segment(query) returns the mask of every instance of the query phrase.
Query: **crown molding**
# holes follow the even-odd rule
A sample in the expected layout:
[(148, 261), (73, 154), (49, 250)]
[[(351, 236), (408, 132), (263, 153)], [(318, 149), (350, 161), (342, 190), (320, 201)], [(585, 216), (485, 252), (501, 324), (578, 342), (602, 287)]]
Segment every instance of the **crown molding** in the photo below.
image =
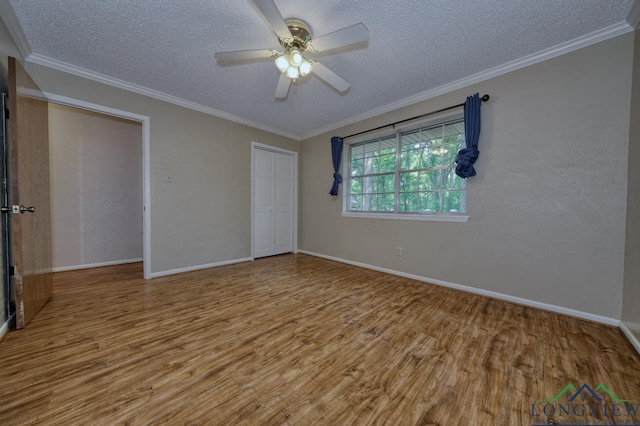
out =
[(152, 89), (115, 78), (42, 55), (34, 53), (26, 57), (26, 62), (43, 66), (101, 83), (173, 104), (247, 126), (282, 136), (299, 141), (300, 137), (294, 134), (231, 114), (193, 102)]
[[(307, 133), (302, 135), (302, 140), (317, 136), (349, 125), (412, 105), (474, 84), (544, 61), (629, 32), (633, 30), (628, 22), (624, 21), (538, 52), (506, 63), (501, 65), (441, 86), (375, 109)], [(636, 0), (635, 4), (640, 4), (640, 0)]]
[(633, 29), (637, 29), (640, 24), (640, 0), (635, 0), (632, 5), (631, 9), (627, 17), (627, 22), (631, 27)]
[[(538, 52), (484, 71), (386, 105), (306, 133), (302, 135), (298, 135), (196, 103), (158, 91), (108, 76), (36, 53), (25, 55), (26, 61), (146, 96), (265, 131), (299, 141), (313, 137), (371, 118), (390, 112), (505, 74), (579, 49), (635, 30), (632, 23), (640, 21), (640, 0), (635, 0), (627, 20)], [(12, 8), (4, 2), (0, 2), (0, 13), (16, 42), (20, 51), (30, 52), (30, 48), (23, 34)], [(13, 29), (7, 21), (6, 15), (13, 20)]]
[(9, 1), (0, 1), (0, 16), (5, 24), (17, 47), (23, 59), (31, 55), (32, 51), (30, 46), (25, 36), (21, 25), (16, 15), (14, 10)]

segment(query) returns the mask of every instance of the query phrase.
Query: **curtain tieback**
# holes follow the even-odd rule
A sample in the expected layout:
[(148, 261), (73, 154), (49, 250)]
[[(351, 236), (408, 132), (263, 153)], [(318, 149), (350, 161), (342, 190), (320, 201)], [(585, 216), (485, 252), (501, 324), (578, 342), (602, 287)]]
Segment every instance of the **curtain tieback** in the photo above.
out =
[(339, 183), (341, 183), (343, 182), (343, 178), (342, 178), (341, 174), (336, 172), (336, 173), (333, 174), (333, 178)]
[(465, 162), (465, 161), (470, 162), (474, 162), (478, 159), (479, 155), (479, 151), (474, 147), (470, 148), (464, 148), (459, 151), (455, 161), (458, 163)]

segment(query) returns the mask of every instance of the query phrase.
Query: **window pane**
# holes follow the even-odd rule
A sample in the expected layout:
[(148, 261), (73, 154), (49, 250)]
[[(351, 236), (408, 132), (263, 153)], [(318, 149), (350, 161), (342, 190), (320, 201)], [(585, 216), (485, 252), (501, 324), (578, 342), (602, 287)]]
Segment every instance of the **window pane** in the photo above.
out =
[[(394, 212), (396, 207), (394, 200), (398, 197), (397, 212), (431, 213), (466, 212), (466, 181), (455, 175), (455, 159), (457, 152), (465, 146), (463, 119), (457, 121), (427, 126), (388, 137), (368, 141), (351, 147), (351, 153), (349, 193), (349, 209), (357, 211), (386, 212)], [(396, 156), (398, 136), (400, 140), (399, 164)], [(396, 190), (396, 174), (400, 180)]]
[(445, 142), (451, 142), (464, 141), (464, 121), (458, 121), (458, 122), (446, 124), (443, 129), (443, 136)]
[(354, 194), (358, 194), (362, 193), (362, 178), (351, 178), (351, 189), (350, 193)]
[(395, 146), (395, 138), (393, 141), (393, 146), (385, 145), (386, 147), (382, 146), (379, 152), (379, 155), (388, 155), (390, 154), (395, 156), (396, 147)]
[(464, 212), (463, 208), (464, 206), (462, 197), (464, 197), (464, 191), (444, 191), (443, 194), (443, 202), (442, 211), (455, 213)]
[(367, 154), (367, 157), (364, 158), (364, 174), (371, 174), (375, 173), (375, 162), (376, 158), (375, 157), (370, 155), (371, 154)]
[[(401, 166), (403, 170), (423, 168), (430, 168), (453, 164), (457, 153), (464, 145), (464, 122), (461, 120), (457, 122), (428, 127), (402, 134), (401, 140), (402, 144)], [(413, 154), (411, 150), (419, 150)]]
[(379, 169), (378, 173), (383, 173), (394, 172), (396, 168), (396, 163), (395, 148), (392, 153), (385, 155), (379, 156)]
[(379, 142), (377, 141), (367, 143), (363, 144), (363, 148), (364, 150), (365, 156), (369, 156), (374, 155), (379, 149)]
[(378, 211), (394, 211), (395, 205), (394, 207), (394, 203), (395, 199), (394, 194), (379, 194), (378, 197), (378, 205), (377, 207)]
[(417, 212), (419, 208), (418, 205), (418, 192), (413, 192), (411, 193), (401, 193), (400, 195), (399, 210), (403, 212)]
[(394, 172), (396, 166), (395, 161), (395, 154), (378, 155), (366, 154), (364, 161), (364, 174), (372, 174)]
[(364, 161), (361, 159), (352, 159), (351, 164), (351, 176), (359, 176), (363, 174), (364, 172)]
[(420, 206), (420, 210), (426, 212), (437, 212), (441, 211), (440, 194), (439, 192), (423, 192), (419, 194)]
[(366, 194), (365, 197), (364, 205), (364, 209), (368, 211), (378, 211), (378, 203), (379, 195), (375, 193), (371, 194)]
[(362, 159), (364, 155), (364, 145), (355, 145), (350, 147), (351, 151), (351, 158), (354, 159)]
[(464, 189), (466, 181), (455, 174), (455, 169), (451, 168), (447, 176), (444, 187), (448, 189)]
[(371, 176), (362, 179), (362, 192), (367, 193), (371, 193), (375, 192), (374, 185), (374, 181), (375, 177)]
[(420, 160), (420, 155), (421, 149), (410, 149), (412, 150), (401, 151), (401, 170), (410, 170), (419, 168)]
[(461, 190), (460, 193), (460, 199), (459, 212), (461, 213), (465, 213), (467, 212), (466, 205), (466, 190)]
[(359, 211), (362, 210), (363, 200), (363, 196), (361, 195), (351, 195), (350, 198), (350, 203), (349, 210), (355, 211)]
[(454, 163), (457, 152), (457, 150), (451, 145), (433, 144), (423, 150), (421, 168), (430, 168), (450, 165)]
[(440, 164), (444, 166), (451, 165), (455, 163), (455, 159), (459, 150), (458, 145), (456, 144), (448, 144), (450, 145), (445, 145), (441, 148), (443, 152), (440, 159)]
[(419, 189), (419, 172), (411, 172), (409, 173), (400, 173), (400, 192), (416, 191), (420, 190)]
[(419, 168), (431, 168), (439, 166), (440, 162), (438, 158), (438, 154), (436, 152), (436, 147), (431, 145), (424, 147), (421, 153), (421, 156)]
[(363, 195), (362, 202), (362, 210), (365, 211), (372, 211), (372, 205), (374, 205), (377, 203), (377, 199), (375, 199), (375, 194), (368, 193)]
[(376, 183), (376, 192), (394, 192), (395, 188), (394, 181), (395, 175), (381, 175), (375, 177)]
[(394, 211), (394, 204), (395, 198), (393, 193), (389, 194), (380, 194), (375, 193), (371, 194), (364, 194), (363, 199), (363, 210), (376, 212), (377, 211)]
[(364, 164), (364, 174), (373, 174), (394, 172), (396, 164), (395, 163), (395, 154), (388, 154), (390, 155), (372, 156), (365, 157)]
[(442, 188), (442, 177), (441, 170), (434, 170), (428, 171), (420, 172), (419, 183), (419, 190), (423, 191), (430, 190), (437, 190)]
[(410, 132), (402, 133), (401, 140), (402, 150), (416, 149), (419, 148), (422, 142), (420, 131), (414, 131)]

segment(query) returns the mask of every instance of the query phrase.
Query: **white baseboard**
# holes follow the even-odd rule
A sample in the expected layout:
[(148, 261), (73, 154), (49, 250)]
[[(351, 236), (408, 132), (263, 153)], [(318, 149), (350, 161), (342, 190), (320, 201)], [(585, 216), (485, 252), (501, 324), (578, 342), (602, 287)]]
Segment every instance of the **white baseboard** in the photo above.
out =
[(250, 256), (247, 258), (233, 259), (231, 260), (212, 263), (187, 267), (168, 270), (156, 272), (151, 272), (151, 278), (153, 278), (193, 271), (211, 268), (221, 266), (234, 264), (238, 263), (247, 262), (253, 260)]
[(85, 269), (116, 265), (132, 263), (142, 262), (144, 258), (138, 258), (132, 259), (120, 260), (90, 264), (76, 265), (60, 267), (56, 267), (52, 268), (52, 272), (59, 272)]
[(620, 321), (620, 328), (627, 338), (631, 344), (635, 349), (638, 353), (640, 356), (640, 342), (636, 336), (633, 333), (627, 326), (624, 322)]
[(349, 260), (303, 250), (299, 250), (300, 253), (361, 267), (420, 281), (492, 298), (506, 301), (543, 310), (549, 311), (595, 322), (619, 327), (620, 323), (618, 319), (602, 316), (555, 305), (548, 304), (536, 301), (504, 294), (449, 282), (407, 273)]

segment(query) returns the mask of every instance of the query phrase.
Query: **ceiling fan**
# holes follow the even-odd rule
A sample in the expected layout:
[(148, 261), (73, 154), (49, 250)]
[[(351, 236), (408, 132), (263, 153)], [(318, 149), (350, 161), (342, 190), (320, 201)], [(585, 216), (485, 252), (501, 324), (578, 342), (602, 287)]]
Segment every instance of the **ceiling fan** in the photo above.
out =
[(273, 0), (252, 0), (276, 34), (284, 52), (270, 49), (249, 50), (215, 53), (216, 61), (231, 61), (261, 58), (275, 58), (275, 65), (281, 73), (274, 96), (279, 99), (286, 98), (291, 84), (296, 82), (297, 78), (304, 77), (312, 72), (340, 92), (345, 92), (350, 86), (348, 82), (314, 59), (307, 59), (306, 54), (323, 52), (357, 43), (368, 41), (368, 30), (363, 23), (359, 23), (325, 35), (314, 38), (308, 24), (299, 18), (284, 19), (278, 9)]

